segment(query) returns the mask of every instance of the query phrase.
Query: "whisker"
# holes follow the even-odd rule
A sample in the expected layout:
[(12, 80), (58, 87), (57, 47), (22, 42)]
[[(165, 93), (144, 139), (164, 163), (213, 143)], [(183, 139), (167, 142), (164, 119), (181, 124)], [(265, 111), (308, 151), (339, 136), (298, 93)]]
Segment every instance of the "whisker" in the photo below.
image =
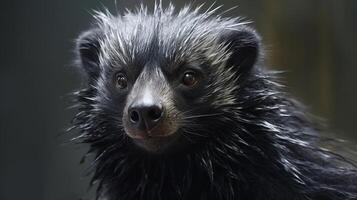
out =
[(203, 137), (207, 138), (207, 136), (205, 135), (200, 134), (195, 131), (189, 130), (186, 128), (185, 128), (181, 130), (183, 131), (181, 132), (185, 133), (195, 136)]
[(193, 119), (207, 117), (209, 117), (221, 115), (224, 113), (214, 113), (212, 114), (207, 114), (195, 115), (181, 118), (184, 120), (189, 119)]

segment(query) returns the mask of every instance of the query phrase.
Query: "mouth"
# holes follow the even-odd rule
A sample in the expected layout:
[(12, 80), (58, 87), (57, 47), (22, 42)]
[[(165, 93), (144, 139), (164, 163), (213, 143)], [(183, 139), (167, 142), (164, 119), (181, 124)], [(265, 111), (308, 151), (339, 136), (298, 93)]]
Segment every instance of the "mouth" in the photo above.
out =
[(152, 137), (138, 138), (132, 138), (135, 144), (149, 152), (156, 153), (161, 153), (168, 149), (176, 139), (178, 134), (174, 134), (176, 133), (168, 135)]
[(164, 120), (159, 121), (153, 128), (149, 129), (145, 126), (141, 127), (132, 126), (128, 120), (124, 121), (124, 129), (128, 137), (132, 140), (135, 145), (148, 152), (153, 153), (161, 153), (170, 151), (174, 145), (173, 145), (179, 136), (177, 123), (171, 119), (170, 121), (168, 117)]

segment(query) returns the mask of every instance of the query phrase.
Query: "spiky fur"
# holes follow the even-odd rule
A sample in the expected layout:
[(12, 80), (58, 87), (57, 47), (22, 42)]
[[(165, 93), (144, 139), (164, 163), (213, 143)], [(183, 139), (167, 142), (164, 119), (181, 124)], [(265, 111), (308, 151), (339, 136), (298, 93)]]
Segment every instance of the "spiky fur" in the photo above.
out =
[[(320, 200), (357, 199), (357, 177), (356, 168), (341, 157), (318, 146), (317, 126), (306, 117), (305, 111), (297, 102), (282, 91), (281, 85), (275, 81), (274, 74), (263, 69), (261, 56), (248, 74), (238, 74), (234, 66), (226, 66), (231, 55), (228, 46), (216, 39), (226, 30), (244, 31), (249, 30), (259, 39), (255, 32), (238, 18), (225, 18), (214, 14), (215, 10), (200, 13), (200, 8), (192, 10), (188, 6), (178, 12), (170, 5), (166, 10), (157, 4), (152, 15), (143, 6), (133, 13), (129, 11), (122, 16), (114, 16), (109, 13), (98, 12), (95, 16), (97, 22), (93, 29), (100, 30), (97, 35), (98, 43), (93, 44), (99, 56), (98, 66), (100, 73), (96, 73), (89, 69), (89, 85), (76, 93), (78, 112), (73, 121), (74, 126), (82, 133), (76, 138), (82, 142), (90, 144), (90, 152), (94, 152), (96, 156), (91, 165), (94, 170), (93, 182), (98, 182), (97, 199), (110, 200), (144, 199), (148, 200), (203, 199), (227, 200), (231, 199)], [(171, 62), (179, 62), (184, 59), (188, 62), (209, 64), (210, 79), (196, 108), (184, 114), (181, 124), (184, 136), (193, 143), (185, 152), (171, 154), (153, 155), (138, 150), (124, 132), (121, 121), (122, 112), (115, 101), (126, 101), (112, 96), (106, 84), (109, 74), (114, 71), (113, 66), (144, 62), (156, 55), (162, 55)], [(251, 38), (247, 37), (243, 42), (249, 43)], [(79, 60), (78, 65), (83, 67), (84, 63)], [(79, 40), (87, 37), (85, 33)]]

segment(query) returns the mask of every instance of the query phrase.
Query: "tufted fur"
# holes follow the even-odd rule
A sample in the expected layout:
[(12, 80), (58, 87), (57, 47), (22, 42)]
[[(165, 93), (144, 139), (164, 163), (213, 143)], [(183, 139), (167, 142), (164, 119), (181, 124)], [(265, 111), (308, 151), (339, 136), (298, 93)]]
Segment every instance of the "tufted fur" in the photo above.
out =
[[(201, 199), (224, 200), (242, 199), (257, 200), (320, 200), (357, 199), (357, 173), (355, 167), (341, 157), (318, 146), (319, 137), (317, 127), (305, 114), (305, 110), (297, 102), (282, 91), (281, 85), (275, 82), (274, 73), (264, 70), (260, 38), (255, 31), (238, 18), (225, 18), (216, 14), (215, 10), (201, 12), (200, 8), (194, 9), (186, 7), (177, 12), (172, 5), (164, 9), (158, 4), (151, 15), (144, 6), (134, 11), (118, 16), (100, 12), (95, 14), (96, 22), (92, 28), (80, 36), (77, 43), (78, 65), (88, 77), (88, 85), (76, 93), (78, 112), (73, 121), (74, 128), (78, 129), (80, 134), (76, 139), (90, 145), (90, 152), (94, 152), (96, 156), (91, 165), (94, 171), (93, 182), (98, 182), (97, 198), (104, 200), (127, 200), (132, 199), (155, 200)], [(207, 78), (204, 87), (189, 101), (175, 102), (182, 116), (180, 123), (182, 137), (186, 142), (185, 147), (174, 152), (159, 154), (152, 154), (144, 151), (135, 145), (123, 130), (121, 119), (125, 102), (125, 95), (116, 94), (107, 82), (118, 66), (141, 66), (152, 60), (158, 61), (161, 67), (168, 66), (172, 64), (193, 63), (205, 66)]]

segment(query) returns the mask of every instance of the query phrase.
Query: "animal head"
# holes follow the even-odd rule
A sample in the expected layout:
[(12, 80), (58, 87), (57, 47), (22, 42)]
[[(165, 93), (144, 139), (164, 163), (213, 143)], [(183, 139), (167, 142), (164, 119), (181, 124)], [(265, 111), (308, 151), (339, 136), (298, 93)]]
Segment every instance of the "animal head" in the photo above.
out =
[(231, 123), (239, 118), (239, 91), (244, 84), (244, 80), (250, 73), (259, 57), (260, 39), (256, 32), (238, 18), (225, 18), (214, 14), (215, 10), (200, 12), (200, 7), (193, 10), (187, 7), (177, 12), (172, 5), (165, 9), (155, 5), (154, 13), (150, 13), (143, 6), (133, 13), (129, 11), (122, 15), (115, 16), (107, 12), (97, 12), (95, 16), (96, 22), (92, 28), (79, 36), (77, 44), (78, 65), (88, 77), (88, 86), (80, 95), (82, 110), (76, 117), (76, 122), (81, 128), (83, 137), (93, 142), (104, 141), (115, 138), (111, 144), (121, 144), (125, 141), (126, 148), (136, 148), (150, 152), (163, 152), (171, 150), (178, 150), (205, 138), (219, 137), (224, 134), (223, 129), (232, 128)]

